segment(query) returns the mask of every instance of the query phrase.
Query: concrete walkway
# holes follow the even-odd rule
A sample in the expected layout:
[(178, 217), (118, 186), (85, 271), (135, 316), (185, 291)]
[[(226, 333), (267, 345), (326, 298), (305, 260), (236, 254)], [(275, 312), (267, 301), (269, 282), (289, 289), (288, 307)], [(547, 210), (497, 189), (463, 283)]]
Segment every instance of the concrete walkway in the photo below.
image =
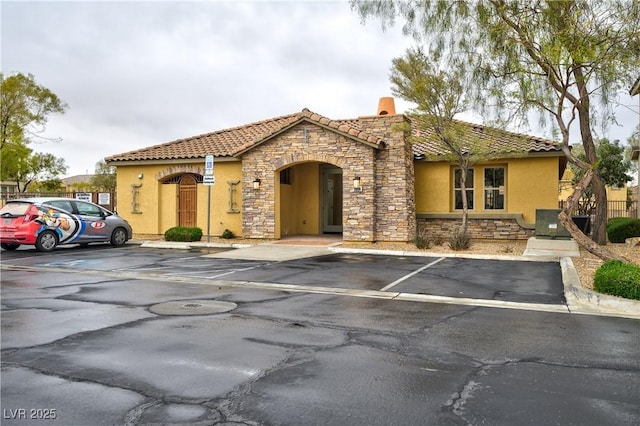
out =
[(273, 261), (285, 261), (330, 254), (333, 252), (326, 246), (313, 246), (295, 245), (273, 244), (261, 244), (243, 248), (204, 255), (203, 257), (246, 260)]
[(527, 246), (523, 254), (525, 256), (550, 256), (562, 258), (563, 257), (580, 257), (579, 245), (572, 239), (547, 239), (532, 237), (527, 241)]

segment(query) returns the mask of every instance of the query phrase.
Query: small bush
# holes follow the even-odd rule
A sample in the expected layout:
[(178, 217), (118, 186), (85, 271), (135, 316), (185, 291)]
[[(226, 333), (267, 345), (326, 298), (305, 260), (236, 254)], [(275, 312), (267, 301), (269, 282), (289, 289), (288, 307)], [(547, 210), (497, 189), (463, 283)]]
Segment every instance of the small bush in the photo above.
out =
[(440, 235), (436, 235), (433, 239), (433, 244), (436, 246), (441, 246), (444, 244), (444, 240), (442, 236)]
[(615, 218), (608, 221), (606, 228), (609, 241), (613, 243), (624, 243), (627, 238), (636, 237), (640, 236), (640, 219), (628, 218)]
[(623, 297), (629, 299), (640, 300), (640, 266), (631, 264), (627, 264), (617, 260), (613, 260), (602, 264), (596, 271), (594, 277), (594, 289), (600, 293)]
[(164, 233), (164, 237), (166, 241), (176, 241), (183, 242), (200, 241), (203, 233), (201, 229), (196, 227), (174, 227), (169, 229)]
[(432, 241), (428, 233), (425, 229), (420, 229), (417, 234), (415, 242), (417, 248), (420, 249), (427, 249), (431, 248), (432, 244)]
[(470, 234), (459, 227), (454, 229), (449, 239), (449, 245), (452, 250), (456, 251), (465, 250), (470, 248), (472, 244), (472, 239)]
[(513, 247), (509, 245), (505, 245), (504, 247), (503, 245), (502, 252), (505, 253), (513, 253), (514, 249)]
[(225, 229), (221, 235), (221, 238), (226, 239), (232, 239), (234, 236), (233, 232), (227, 229)]

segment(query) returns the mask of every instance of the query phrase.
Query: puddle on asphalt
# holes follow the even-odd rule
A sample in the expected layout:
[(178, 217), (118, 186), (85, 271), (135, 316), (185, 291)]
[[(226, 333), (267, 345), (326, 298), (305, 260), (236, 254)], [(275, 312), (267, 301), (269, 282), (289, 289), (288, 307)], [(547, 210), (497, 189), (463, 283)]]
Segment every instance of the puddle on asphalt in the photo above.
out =
[(182, 301), (175, 301), (156, 304), (149, 307), (150, 312), (160, 315), (176, 316), (199, 315), (208, 315), (228, 312), (233, 310), (238, 306), (235, 303), (215, 300), (186, 300)]

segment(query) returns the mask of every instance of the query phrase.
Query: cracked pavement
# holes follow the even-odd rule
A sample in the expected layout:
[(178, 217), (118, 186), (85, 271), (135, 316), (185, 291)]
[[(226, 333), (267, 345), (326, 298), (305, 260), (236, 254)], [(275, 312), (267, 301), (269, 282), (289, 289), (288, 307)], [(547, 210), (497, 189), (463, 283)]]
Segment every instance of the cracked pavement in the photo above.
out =
[[(346, 424), (350, 425), (481, 424), (503, 425), (526, 424), (637, 425), (640, 420), (640, 321), (631, 319), (383, 299), (362, 294), (324, 294), (249, 286), (205, 277), (251, 267), (245, 262), (221, 262), (214, 273), (209, 260), (192, 253), (169, 250), (159, 251), (128, 247), (117, 249), (99, 247), (91, 250), (67, 250), (41, 256), (30, 253), (2, 260), (2, 424), (122, 425), (255, 425)], [(159, 315), (149, 310), (152, 305), (182, 301), (187, 308), (201, 301), (234, 302), (238, 307), (228, 312), (199, 315)], [(179, 263), (192, 265), (189, 275), (157, 275), (160, 266), (165, 274), (178, 271), (165, 266)], [(349, 268), (341, 264), (340, 274), (349, 274)], [(282, 272), (291, 281), (288, 266)], [(360, 271), (368, 266), (357, 263)]]

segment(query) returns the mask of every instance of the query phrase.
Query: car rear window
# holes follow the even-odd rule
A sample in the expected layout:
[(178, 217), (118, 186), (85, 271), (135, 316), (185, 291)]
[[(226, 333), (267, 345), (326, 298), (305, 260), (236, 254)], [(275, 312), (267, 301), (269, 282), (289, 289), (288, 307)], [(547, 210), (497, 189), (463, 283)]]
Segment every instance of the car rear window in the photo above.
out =
[(53, 200), (55, 201), (50, 201), (45, 204), (47, 204), (59, 209), (61, 209), (71, 213), (73, 212), (73, 209), (72, 204), (70, 200)]
[(0, 216), (8, 217), (13, 216), (18, 216), (25, 215), (27, 211), (32, 204), (28, 202), (10, 202), (0, 209)]

